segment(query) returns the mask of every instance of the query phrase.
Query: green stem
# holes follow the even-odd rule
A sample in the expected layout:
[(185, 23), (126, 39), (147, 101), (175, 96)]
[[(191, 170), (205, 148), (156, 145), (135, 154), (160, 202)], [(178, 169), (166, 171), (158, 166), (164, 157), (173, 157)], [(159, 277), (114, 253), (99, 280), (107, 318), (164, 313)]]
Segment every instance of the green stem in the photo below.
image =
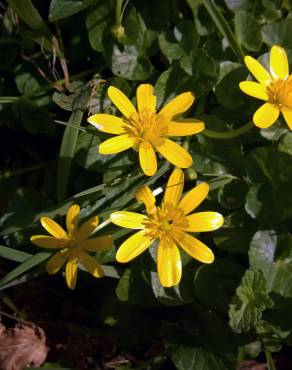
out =
[(230, 45), (234, 52), (242, 63), (244, 60), (244, 56), (245, 56), (235, 36), (224, 17), (218, 8), (213, 1), (214, 0), (202, 0), (203, 3), (210, 16), (213, 20), (217, 27), (224, 37), (228, 40)]
[(116, 23), (115, 21), (115, 26), (118, 27), (121, 25), (122, 11), (123, 0), (117, 0), (116, 5), (116, 10), (115, 17)]
[(271, 351), (265, 350), (265, 354), (267, 362), (268, 370), (276, 370), (275, 364), (274, 364), (272, 356), (270, 352)]
[(47, 163), (43, 163), (25, 168), (13, 171), (6, 171), (0, 174), (0, 180), (6, 179), (26, 173), (35, 171), (44, 167), (48, 166), (49, 162), (45, 162)]
[(253, 127), (253, 123), (252, 122), (248, 122), (248, 123), (237, 129), (232, 130), (224, 132), (217, 132), (205, 129), (202, 133), (205, 136), (216, 139), (231, 139), (239, 136), (248, 131)]

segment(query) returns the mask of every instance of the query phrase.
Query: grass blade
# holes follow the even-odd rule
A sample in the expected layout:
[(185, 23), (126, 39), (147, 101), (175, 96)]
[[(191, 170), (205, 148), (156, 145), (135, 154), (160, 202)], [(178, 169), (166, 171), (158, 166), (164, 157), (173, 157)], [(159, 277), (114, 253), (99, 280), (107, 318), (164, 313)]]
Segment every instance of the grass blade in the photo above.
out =
[(21, 251), (11, 248), (6, 246), (0, 245), (0, 257), (17, 262), (23, 262), (32, 256), (31, 254)]
[(66, 127), (63, 137), (60, 150), (58, 167), (57, 174), (57, 197), (59, 202), (61, 202), (65, 199), (68, 184), (71, 166), (77, 140), (79, 130), (75, 130), (80, 126), (83, 116), (83, 112), (77, 110), (73, 111), (68, 122), (71, 125)]
[(52, 255), (52, 252), (41, 252), (34, 255), (28, 259), (23, 262), (22, 264), (18, 266), (7, 274), (1, 279), (0, 280), (0, 287), (6, 284), (29, 270), (38, 265), (47, 259)]

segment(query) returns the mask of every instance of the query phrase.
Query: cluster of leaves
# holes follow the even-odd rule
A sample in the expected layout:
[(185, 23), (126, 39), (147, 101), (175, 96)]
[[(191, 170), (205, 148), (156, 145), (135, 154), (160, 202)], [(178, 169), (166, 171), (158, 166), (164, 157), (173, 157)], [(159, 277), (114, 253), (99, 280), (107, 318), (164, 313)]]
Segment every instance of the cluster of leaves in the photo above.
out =
[[(138, 84), (145, 81), (154, 84), (159, 106), (181, 92), (194, 91), (197, 101), (188, 116), (203, 119), (208, 130), (222, 132), (238, 128), (250, 120), (259, 102), (240, 93), (238, 83), (248, 77), (242, 58), (246, 53), (267, 62), (269, 48), (276, 43), (284, 47), (292, 58), (292, 2), (288, 0), (167, 0), (153, 1), (53, 0), (46, 2), (8, 0), (0, 5), (2, 22), (0, 40), (0, 114), (1, 146), (0, 203), (4, 210), (1, 220), (1, 269), (0, 290), (17, 299), (17, 293), (33, 284), (38, 284), (39, 299), (44, 301), (48, 294), (60, 309), (57, 313), (64, 322), (68, 321), (68, 313), (82, 325), (97, 335), (101, 329), (120, 349), (130, 348), (142, 353), (151, 347), (153, 354), (138, 368), (164, 369), (173, 366), (180, 370), (234, 369), (240, 358), (255, 358), (263, 351), (274, 352), (292, 344), (292, 323), (290, 314), (292, 307), (292, 134), (280, 119), (272, 128), (264, 130), (253, 128), (237, 138), (221, 140), (204, 133), (197, 135), (188, 143), (194, 166), (186, 171), (188, 187), (193, 187), (196, 180), (209, 182), (212, 192), (203, 207), (221, 212), (225, 218), (224, 227), (211, 235), (200, 236), (215, 251), (216, 259), (212, 265), (202, 265), (183, 254), (184, 272), (180, 285), (174, 288), (163, 288), (159, 283), (151, 250), (124, 267), (115, 263), (115, 249), (95, 255), (104, 265), (106, 277), (97, 282), (84, 273), (72, 295), (65, 290), (61, 275), (55, 278), (44, 277), (43, 263), (52, 253), (40, 251), (29, 243), (29, 235), (40, 233), (39, 218), (44, 214), (60, 221), (71, 204), (78, 203), (82, 208), (81, 219), (97, 214), (106, 221), (110, 212), (136, 205), (132, 194), (145, 182), (155, 188), (164, 187), (170, 166), (161, 164), (155, 177), (146, 179), (140, 171), (134, 151), (105, 157), (97, 153), (98, 144), (107, 136), (87, 127), (86, 116), (96, 112), (116, 113), (106, 94), (107, 86), (115, 85), (132, 98)], [(103, 232), (112, 233), (116, 247), (125, 239), (128, 230), (119, 230), (105, 221)], [(31, 319), (43, 320), (30, 307)], [(19, 304), (29, 308), (29, 303), (20, 300)], [(78, 315), (74, 310), (75, 306), (81, 308)], [(71, 366), (60, 359), (60, 365)], [(56, 125), (55, 119), (67, 126)]]

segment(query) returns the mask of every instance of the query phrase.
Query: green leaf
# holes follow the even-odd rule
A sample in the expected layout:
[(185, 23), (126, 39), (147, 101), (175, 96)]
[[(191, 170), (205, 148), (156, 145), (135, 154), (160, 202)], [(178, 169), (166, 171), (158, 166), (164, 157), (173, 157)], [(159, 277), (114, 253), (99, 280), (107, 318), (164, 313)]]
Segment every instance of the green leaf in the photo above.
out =
[(244, 11), (238, 11), (235, 15), (234, 23), (235, 27), (235, 32), (238, 39), (242, 46), (248, 50), (254, 51), (258, 51), (262, 45), (262, 41), (261, 28), (259, 23), (255, 17), (251, 13)]
[(283, 47), (292, 49), (292, 40), (290, 36), (290, 35), (292, 31), (292, 19), (290, 18), (286, 18), (288, 19), (283, 19), (277, 22), (270, 23), (263, 26), (262, 28), (262, 32), (263, 40), (268, 46), (279, 45), (283, 46)]
[(86, 18), (86, 29), (87, 27), (89, 41), (92, 49), (99, 52), (104, 51), (104, 40), (105, 36), (109, 36), (110, 34), (111, 28), (114, 24), (114, 10), (113, 1), (109, 1), (103, 2), (105, 1), (99, 0), (94, 7), (90, 8), (88, 14)]
[(216, 26), (221, 33), (228, 41), (232, 49), (237, 56), (240, 61), (243, 61), (244, 58), (244, 54), (235, 36), (229, 26), (228, 23), (216, 5), (212, 0), (203, 0), (203, 3), (210, 16), (214, 22)]
[(46, 108), (38, 105), (33, 100), (25, 98), (26, 97), (21, 97), (13, 106), (15, 112), (19, 117), (26, 131), (32, 134), (36, 134), (40, 133), (45, 134), (49, 134), (51, 135), (55, 133), (56, 129), (52, 119), (49, 114)]
[(267, 289), (266, 281), (261, 270), (247, 270), (242, 278), (241, 283), (236, 290), (236, 294), (233, 299), (230, 305), (229, 310), (230, 325), (234, 332), (239, 333), (243, 333), (249, 331), (251, 328), (256, 326), (261, 319), (264, 310), (273, 306), (273, 302), (268, 294)]
[(30, 254), (23, 251), (12, 248), (6, 246), (0, 245), (0, 257), (17, 262), (23, 262), (32, 256)]
[(85, 9), (95, 1), (93, 0), (52, 0), (50, 4), (49, 13), (49, 20), (53, 22), (54, 21), (60, 20), (68, 17), (80, 12), (81, 11)]
[(172, 31), (167, 31), (160, 34), (159, 39), (159, 45), (161, 50), (164, 54), (170, 61), (179, 59), (183, 56), (187, 55), (197, 47), (199, 39), (194, 23), (190, 21), (186, 20), (181, 20)]
[(223, 312), (227, 312), (229, 303), (233, 293), (238, 285), (243, 272), (243, 270), (239, 264), (230, 259), (219, 259), (209, 265), (202, 265), (195, 274), (194, 285), (195, 293), (199, 300), (205, 305), (217, 311)]
[(40, 34), (44, 36), (49, 40), (51, 40), (52, 35), (48, 28), (35, 7), (34, 6), (31, 0), (20, 0), (22, 1), (14, 0), (8, 0), (7, 2), (22, 19), (35, 31)]
[(243, 95), (238, 85), (241, 81), (245, 80), (246, 76), (246, 68), (240, 67), (231, 70), (231, 71), (226, 73), (219, 83), (215, 86), (215, 93), (218, 100), (220, 104), (227, 108), (232, 109), (239, 107), (243, 104)]
[(142, 307), (150, 307), (157, 306), (158, 304), (154, 297), (150, 287), (147, 283), (143, 277), (141, 260), (137, 259), (131, 263), (130, 267), (125, 270), (118, 283), (115, 291), (117, 296), (119, 300), (123, 302), (127, 302), (127, 304)]
[(152, 65), (148, 57), (139, 54), (139, 53), (135, 46), (125, 46), (122, 52), (117, 45), (113, 45), (113, 52), (111, 58), (111, 66), (112, 72), (116, 75), (132, 81), (138, 81), (147, 79), (150, 75), (152, 71)]
[(220, 205), (227, 209), (236, 209), (240, 208), (244, 205), (245, 201), (245, 198), (248, 190), (248, 186), (247, 183), (241, 180), (237, 179), (233, 179), (233, 181), (232, 181), (227, 184), (226, 184), (219, 189), (218, 196), (218, 201)]
[(278, 144), (278, 150), (282, 152), (286, 153), (292, 156), (292, 133), (290, 132), (289, 132), (282, 136)]
[(1, 291), (1, 287), (5, 285), (15, 279), (29, 270), (40, 264), (47, 259), (52, 255), (52, 252), (41, 252), (34, 255), (27, 259), (13, 270), (11, 271), (2, 278), (0, 280), (0, 289)]
[(247, 253), (250, 242), (256, 230), (257, 226), (256, 222), (249, 217), (247, 213), (243, 210), (240, 210), (233, 212), (224, 218), (224, 224), (219, 230), (215, 231), (214, 236), (214, 241), (217, 246), (224, 251), (228, 251), (238, 253)]
[(145, 20), (139, 12), (138, 13), (134, 6), (127, 8), (127, 10), (124, 14), (122, 25), (125, 35), (117, 40), (125, 45), (134, 45), (141, 53), (146, 54), (152, 53), (153, 44), (158, 36), (158, 32), (150, 28), (148, 28), (148, 24), (145, 23)]
[(20, 64), (22, 65), (18, 65), (15, 69), (15, 82), (20, 93), (28, 97), (32, 97), (33, 96), (40, 90), (41, 86), (41, 82), (40, 80), (33, 70), (26, 64)]
[(78, 137), (75, 150), (75, 154), (74, 158), (78, 164), (89, 170), (97, 171), (105, 173), (108, 171), (112, 173), (113, 169), (127, 170), (127, 171), (131, 170), (131, 166), (136, 162), (137, 158), (133, 157), (128, 153), (127, 154), (123, 153), (116, 155), (102, 155), (98, 153), (98, 146), (101, 142), (101, 139), (95, 135), (94, 135), (89, 132), (82, 132)]
[(60, 149), (58, 166), (57, 175), (57, 197), (60, 203), (65, 198), (68, 184), (72, 160), (74, 155), (78, 135), (78, 131), (75, 127), (79, 127), (81, 123), (83, 116), (83, 111), (77, 110), (73, 111), (68, 122), (75, 126), (73, 127), (68, 126), (64, 131), (62, 142)]
[(171, 353), (171, 358), (174, 364), (178, 370), (209, 370), (213, 369), (220, 370), (227, 370), (227, 368), (219, 357), (201, 348), (179, 346), (176, 350)]
[(269, 147), (262, 147), (254, 150), (246, 159), (246, 170), (249, 180), (256, 185), (251, 186), (247, 195), (245, 209), (254, 218), (256, 218), (262, 222), (272, 222), (279, 223), (288, 219), (292, 216), (292, 194), (290, 190), (292, 179), (292, 164), (291, 160), (292, 156)]
[(248, 6), (250, 2), (250, 0), (224, 0), (225, 3), (228, 9), (234, 12), (241, 11), (239, 10), (244, 10), (249, 7)]
[[(238, 139), (228, 140), (224, 140), (224, 146), (220, 140), (213, 139), (200, 135), (197, 142), (193, 142), (190, 151), (193, 158), (193, 165), (197, 172), (204, 174), (222, 175), (225, 174), (233, 174), (237, 176), (241, 173), (244, 159), (240, 143)], [(208, 129), (217, 130), (217, 128), (221, 131), (226, 130), (227, 126), (225, 122), (213, 115), (204, 114), (199, 117), (202, 121), (204, 121)]]
[(249, 260), (250, 268), (256, 270), (258, 269), (262, 271), (265, 277), (268, 291), (272, 290), (271, 289), (273, 270), (273, 264), (277, 243), (278, 240), (276, 232), (273, 230), (260, 230), (255, 233), (252, 240), (250, 244), (249, 255)]
[(256, 332), (260, 339), (265, 349), (271, 352), (279, 352), (281, 349), (282, 345), (281, 345), (289, 335), (291, 331), (285, 331), (283, 330), (278, 326), (273, 325), (268, 322), (264, 321), (262, 321), (257, 325), (256, 330)]

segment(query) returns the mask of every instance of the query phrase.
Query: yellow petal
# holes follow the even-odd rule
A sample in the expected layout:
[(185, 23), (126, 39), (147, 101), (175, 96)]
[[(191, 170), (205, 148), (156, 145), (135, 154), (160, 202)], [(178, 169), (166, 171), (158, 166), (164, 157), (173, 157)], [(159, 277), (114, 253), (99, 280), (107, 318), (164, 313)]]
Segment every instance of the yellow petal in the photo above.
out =
[(176, 239), (177, 242), (180, 246), (183, 249), (191, 256), (195, 259), (201, 262), (206, 263), (212, 263), (214, 260), (214, 255), (211, 249), (210, 249), (203, 243), (197, 239), (190, 235), (186, 233), (180, 233)]
[(209, 185), (206, 183), (201, 183), (191, 190), (183, 197), (178, 206), (183, 212), (185, 216), (186, 215), (193, 211), (194, 209), (198, 207), (207, 196), (209, 191)]
[(274, 124), (275, 122), (278, 118), (280, 111), (278, 107), (276, 105), (268, 103), (265, 103), (256, 111), (253, 117), (253, 121), (256, 126), (262, 128), (267, 128)]
[(162, 239), (158, 247), (157, 264), (159, 279), (161, 284), (165, 287), (171, 287), (176, 285), (180, 282), (182, 274), (182, 267), (181, 262), (180, 253), (178, 249), (173, 240), (164, 240)]
[(148, 176), (152, 176), (156, 173), (157, 169), (157, 161), (155, 152), (153, 146), (148, 141), (144, 141), (140, 144), (139, 149), (139, 158), (141, 167), (144, 173)]
[(184, 174), (182, 170), (177, 168), (172, 172), (172, 173), (167, 183), (165, 193), (163, 200), (163, 206), (170, 204), (174, 207), (176, 207), (178, 203), (182, 193), (184, 185)]
[(53, 236), (60, 239), (68, 239), (68, 236), (64, 229), (61, 226), (51, 219), (47, 217), (41, 217), (41, 223), (42, 225), (47, 231), (49, 233)]
[(85, 267), (88, 272), (92, 274), (92, 276), (97, 277), (95, 278), (100, 278), (104, 276), (104, 272), (103, 269), (99, 263), (93, 258), (86, 253), (85, 252), (81, 252), (80, 255), (80, 260), (81, 264)]
[(148, 110), (150, 112), (155, 112), (156, 110), (156, 97), (153, 93), (153, 86), (149, 84), (142, 84), (138, 86), (136, 93), (137, 99), (137, 103), (138, 111), (141, 112), (144, 110)]
[(285, 51), (282, 47), (275, 45), (271, 48), (270, 57), (270, 71), (271, 75), (275, 78), (284, 79), (288, 76), (289, 72), (289, 66), (287, 56)]
[(268, 100), (268, 94), (267, 94), (265, 86), (259, 83), (251, 81), (242, 81), (244, 82), (240, 82), (239, 86), (242, 91), (247, 94), (256, 98), (264, 100)]
[(103, 142), (99, 145), (99, 153), (102, 154), (113, 154), (121, 152), (128, 149), (133, 146), (133, 140), (126, 134), (122, 135), (120, 135), (107, 140)]
[(292, 129), (292, 111), (291, 109), (283, 108), (282, 107), (281, 111), (288, 126), (291, 131)]
[(47, 273), (51, 275), (56, 273), (59, 271), (66, 261), (68, 257), (69, 253), (69, 249), (67, 248), (65, 249), (63, 249), (50, 258), (47, 263), (46, 266)]
[(145, 205), (147, 212), (150, 212), (153, 208), (155, 205), (156, 200), (153, 194), (148, 186), (144, 186), (136, 191), (135, 196), (136, 200), (139, 201), (143, 202)]
[(146, 235), (146, 230), (140, 230), (140, 231), (136, 233), (127, 239), (119, 248), (116, 255), (116, 260), (121, 263), (125, 263), (130, 261), (139, 255), (143, 252), (151, 245), (154, 240), (154, 239)]
[(71, 254), (68, 259), (66, 266), (66, 279), (68, 287), (73, 290), (74, 289), (75, 289), (77, 281), (77, 276), (78, 260), (77, 256), (75, 253), (71, 253)]
[(74, 236), (75, 236), (78, 230), (77, 226), (78, 224), (78, 219), (80, 212), (80, 206), (75, 204), (71, 206), (67, 212), (66, 221), (67, 228), (69, 235)]
[(222, 226), (224, 222), (224, 219), (222, 215), (216, 212), (197, 212), (199, 213), (192, 214), (188, 216), (186, 216), (184, 220), (188, 223), (186, 227), (184, 227), (184, 231), (197, 232), (204, 232), (216, 230)]
[(193, 103), (195, 98), (193, 93), (189, 92), (186, 92), (181, 94), (176, 97), (163, 107), (159, 113), (159, 114), (171, 119), (171, 118), (179, 116), (187, 110)]
[(134, 106), (125, 94), (117, 88), (113, 86), (110, 86), (107, 91), (109, 97), (113, 103), (120, 111), (126, 118), (128, 118), (134, 113), (136, 113), (136, 110)]
[(191, 166), (192, 164), (192, 158), (188, 152), (183, 148), (176, 143), (171, 140), (164, 138), (164, 141), (162, 145), (156, 147), (157, 151), (171, 163), (176, 166), (182, 168), (187, 168)]
[(265, 86), (269, 84), (271, 81), (271, 77), (267, 70), (255, 59), (249, 56), (246, 56), (244, 59), (246, 65), (249, 70), (258, 81)]
[(68, 239), (64, 239), (64, 240), (49, 236), (43, 235), (35, 235), (30, 237), (30, 239), (32, 243), (40, 247), (48, 248), (52, 249), (56, 249), (60, 248), (65, 247), (68, 242)]
[(202, 132), (205, 128), (205, 127), (204, 123), (198, 120), (189, 118), (191, 119), (183, 119), (177, 120), (173, 122), (170, 122), (167, 127), (167, 135), (170, 136), (184, 136), (193, 135)]
[(89, 117), (88, 117), (87, 121), (99, 130), (106, 133), (115, 134), (119, 135), (125, 133), (124, 125), (125, 126), (126, 125), (123, 119), (112, 115), (104, 114), (96, 114)]
[(80, 243), (81, 248), (89, 252), (93, 252), (109, 250), (108, 249), (113, 246), (113, 241), (111, 237), (112, 236), (101, 236), (94, 238), (85, 240), (81, 242)]
[(91, 235), (98, 225), (99, 224), (99, 220), (98, 216), (95, 216), (91, 218), (82, 225), (78, 231), (78, 239), (80, 240), (87, 239)]
[(121, 212), (115, 212), (110, 215), (110, 218), (113, 223), (119, 226), (132, 229), (141, 229), (145, 228), (144, 223), (147, 219), (145, 215), (133, 212), (123, 211), (119, 211)]

